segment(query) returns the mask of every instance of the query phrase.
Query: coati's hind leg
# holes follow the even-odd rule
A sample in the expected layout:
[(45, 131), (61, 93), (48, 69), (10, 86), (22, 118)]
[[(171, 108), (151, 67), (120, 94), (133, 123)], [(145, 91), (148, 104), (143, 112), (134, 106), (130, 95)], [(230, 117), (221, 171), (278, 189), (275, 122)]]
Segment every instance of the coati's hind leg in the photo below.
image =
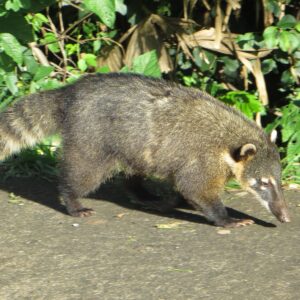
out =
[(196, 209), (202, 211), (207, 220), (214, 223), (214, 225), (224, 227), (240, 227), (252, 224), (255, 222), (250, 219), (238, 219), (230, 217), (227, 212), (226, 208), (219, 197), (219, 195), (224, 187), (224, 182), (223, 182), (217, 178), (210, 179), (204, 177), (203, 174), (197, 174), (191, 169), (188, 171), (177, 175), (176, 184), (178, 189), (186, 200), (191, 205)]
[(61, 169), (60, 192), (60, 197), (64, 202), (69, 215), (77, 217), (83, 217), (90, 216), (93, 212), (93, 210), (89, 208), (85, 208), (78, 199), (93, 191), (110, 176), (115, 162), (113, 159), (107, 157), (103, 158), (97, 157), (97, 158), (78, 156), (76, 154), (76, 160), (70, 161), (70, 159), (75, 157), (72, 155), (66, 155), (66, 158), (62, 162)]

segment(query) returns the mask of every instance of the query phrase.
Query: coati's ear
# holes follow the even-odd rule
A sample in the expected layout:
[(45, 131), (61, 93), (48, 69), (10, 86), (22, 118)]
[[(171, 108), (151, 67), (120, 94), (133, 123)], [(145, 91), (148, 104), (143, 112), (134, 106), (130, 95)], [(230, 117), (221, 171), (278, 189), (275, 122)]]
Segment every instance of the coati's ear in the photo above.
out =
[(250, 143), (249, 143), (242, 146), (238, 149), (237, 149), (233, 155), (234, 160), (237, 162), (241, 161), (245, 161), (252, 158), (255, 155), (257, 150), (255, 145)]
[(270, 135), (270, 141), (273, 143), (275, 143), (277, 138), (277, 134), (278, 135), (276, 130), (274, 129), (273, 129)]

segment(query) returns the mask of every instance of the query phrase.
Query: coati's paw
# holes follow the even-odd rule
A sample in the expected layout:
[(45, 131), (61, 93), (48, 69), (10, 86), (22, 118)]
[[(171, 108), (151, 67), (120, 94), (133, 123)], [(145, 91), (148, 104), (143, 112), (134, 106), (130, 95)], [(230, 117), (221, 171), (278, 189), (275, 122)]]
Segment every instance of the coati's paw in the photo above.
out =
[(215, 225), (227, 228), (231, 228), (242, 227), (250, 225), (256, 223), (251, 219), (244, 219), (228, 218), (229, 219), (221, 220), (223, 221), (218, 223)]
[(79, 208), (81, 209), (70, 211), (69, 210), (70, 215), (74, 217), (88, 217), (95, 213), (96, 212), (92, 209), (88, 208)]

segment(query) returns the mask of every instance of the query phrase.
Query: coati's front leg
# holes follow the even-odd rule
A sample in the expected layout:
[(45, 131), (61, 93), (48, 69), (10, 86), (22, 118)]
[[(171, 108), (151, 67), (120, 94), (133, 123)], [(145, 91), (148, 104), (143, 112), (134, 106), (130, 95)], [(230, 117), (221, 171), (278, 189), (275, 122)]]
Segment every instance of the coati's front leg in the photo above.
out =
[(226, 208), (219, 197), (219, 195), (224, 187), (225, 179), (220, 178), (214, 178), (212, 179), (204, 176), (203, 172), (196, 172), (191, 169), (187, 170), (189, 171), (177, 174), (176, 183), (178, 189), (186, 200), (191, 205), (197, 210), (202, 211), (207, 220), (213, 223), (217, 226), (224, 227), (240, 227), (252, 224), (255, 222), (250, 219), (239, 219), (230, 217), (227, 212)]
[(212, 199), (202, 198), (196, 202), (192, 201), (191, 202), (192, 205), (200, 207), (200, 208), (207, 219), (215, 224), (216, 226), (232, 228), (235, 227), (240, 227), (250, 225), (254, 223), (254, 221), (250, 219), (243, 219), (233, 218), (229, 216), (227, 211), (225, 207), (219, 198), (216, 196), (217, 197)]

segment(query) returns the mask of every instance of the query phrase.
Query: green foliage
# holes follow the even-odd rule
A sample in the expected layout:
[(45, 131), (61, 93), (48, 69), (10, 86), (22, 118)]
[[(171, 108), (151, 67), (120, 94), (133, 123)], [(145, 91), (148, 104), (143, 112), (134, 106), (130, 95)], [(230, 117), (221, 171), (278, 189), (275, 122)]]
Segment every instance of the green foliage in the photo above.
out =
[(33, 149), (25, 149), (18, 155), (13, 156), (9, 158), (5, 161), (0, 163), (1, 169), (5, 171), (4, 175), (1, 180), (4, 180), (10, 177), (25, 177), (38, 176), (48, 180), (51, 180), (58, 176), (57, 165), (57, 159), (58, 151), (57, 147), (59, 144), (59, 139), (56, 135), (48, 138), (41, 144), (37, 146)]
[(284, 147), (281, 148), (281, 151), (284, 157), (283, 160), (284, 167), (283, 174), (284, 179), (288, 181), (300, 183), (300, 117), (300, 105), (292, 102), (280, 109), (281, 116), (276, 119), (274, 123), (267, 128), (269, 131), (275, 128), (280, 129), (282, 140)]
[(282, 51), (291, 53), (299, 49), (300, 43), (300, 38), (299, 27), (300, 22), (297, 22), (294, 16), (290, 15), (285, 15), (277, 24), (277, 26), (272, 26), (268, 27), (264, 30), (263, 35), (267, 48), (275, 48), (277, 45)]
[(116, 16), (116, 12), (118, 12), (124, 16), (127, 12), (127, 7), (123, 2), (123, 0), (84, 0), (83, 2), (87, 9), (91, 11), (97, 15), (103, 23), (109, 27), (109, 28), (113, 28), (115, 23)]
[(5, 53), (13, 59), (18, 65), (22, 65), (23, 61), (23, 52), (25, 48), (21, 46), (17, 39), (12, 35), (9, 33), (1, 33), (0, 36), (0, 47), (3, 48), (4, 53)]
[[(223, 23), (226, 18), (218, 19), (216, 12), (219, 1), (151, 1), (142, 0), (139, 4), (132, 0), (97, 0), (69, 1), (47, 0), (2, 0), (0, 4), (0, 111), (20, 96), (42, 90), (56, 88), (73, 81), (85, 73), (96, 72), (105, 73), (116, 69), (123, 72), (133, 72), (161, 78), (164, 71), (162, 66), (168, 65), (170, 70), (169, 76), (186, 85), (198, 88), (241, 110), (247, 117), (252, 118), (258, 113), (262, 115), (263, 123), (267, 120), (272, 122), (267, 129), (277, 127), (281, 132), (281, 145), (285, 179), (296, 182), (299, 178), (299, 130), (300, 72), (300, 23), (295, 8), (300, 8), (296, 0), (281, 1), (269, 0), (255, 4), (248, 13), (243, 10), (245, 3), (241, 1), (242, 10), (233, 9), (227, 24)], [(42, 167), (32, 166), (36, 155), (56, 157), (42, 145), (6, 162), (14, 174), (24, 165), (23, 173), (29, 172), (29, 167), (42, 172)], [(255, 57), (260, 57), (261, 71), (265, 79), (271, 109), (261, 104), (261, 96), (253, 69)], [(222, 22), (223, 31), (219, 48), (212, 46), (213, 37), (197, 36), (203, 27), (212, 30), (217, 22)], [(188, 44), (190, 33), (195, 33), (199, 43)], [(221, 1), (220, 9), (226, 14), (227, 1)], [(154, 13), (164, 17), (147, 22)], [(230, 38), (230, 42), (225, 48), (222, 41)], [(247, 14), (258, 16), (251, 20)], [(100, 60), (108, 53), (108, 60)], [(275, 118), (273, 111), (281, 115)], [(188, 23), (191, 17), (195, 22)], [(247, 66), (241, 58), (248, 61)], [(129, 66), (124, 66), (124, 62), (128, 62)], [(47, 161), (42, 160), (41, 166)], [(15, 169), (14, 162), (18, 165)]]
[(115, 1), (113, 0), (84, 0), (84, 3), (88, 10), (89, 10), (95, 13), (102, 20), (104, 24), (111, 28), (114, 26), (115, 20)]
[(160, 69), (158, 63), (157, 56), (155, 51), (151, 51), (146, 53), (145, 53), (135, 58), (131, 67), (125, 67), (120, 71), (127, 72), (131, 72), (141, 74), (148, 76), (157, 77), (161, 77), (161, 74)]
[(265, 111), (264, 107), (257, 97), (254, 95), (244, 91), (230, 91), (225, 94), (225, 95), (220, 97), (220, 101), (221, 100), (226, 103), (235, 107), (244, 113), (248, 118), (253, 119), (253, 116), (257, 113), (264, 113)]

